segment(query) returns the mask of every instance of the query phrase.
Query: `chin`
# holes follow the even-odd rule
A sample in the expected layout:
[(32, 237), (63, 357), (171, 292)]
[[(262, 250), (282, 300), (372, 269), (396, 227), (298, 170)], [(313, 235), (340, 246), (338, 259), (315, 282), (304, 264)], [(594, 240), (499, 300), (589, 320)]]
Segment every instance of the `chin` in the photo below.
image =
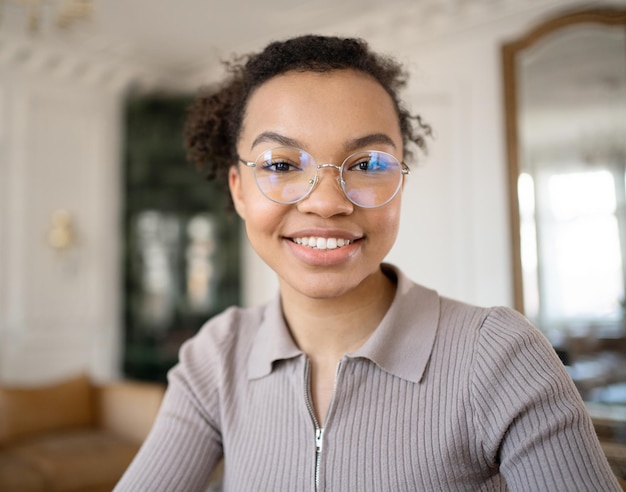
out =
[(344, 271), (331, 272), (326, 271), (307, 274), (299, 274), (293, 271), (293, 274), (282, 277), (282, 281), (292, 290), (311, 299), (324, 300), (337, 299), (349, 293), (358, 288), (361, 283), (370, 275), (364, 275), (360, 280), (351, 276)]

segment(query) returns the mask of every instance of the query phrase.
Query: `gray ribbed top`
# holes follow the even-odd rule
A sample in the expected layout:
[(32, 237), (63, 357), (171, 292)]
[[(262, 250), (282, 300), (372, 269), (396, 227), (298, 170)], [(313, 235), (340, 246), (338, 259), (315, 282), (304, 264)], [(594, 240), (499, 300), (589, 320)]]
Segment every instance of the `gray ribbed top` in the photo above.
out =
[(181, 350), (180, 363), (169, 374), (170, 383), (155, 427), (115, 491), (201, 491), (220, 457), (225, 456), (224, 491), (394, 491), (620, 491), (600, 448), (578, 392), (546, 339), (518, 313), (506, 308), (481, 309), (452, 301), (413, 283), (388, 264), (383, 267), (398, 278), (398, 289), (391, 308), (375, 332), (361, 349), (343, 357), (338, 367), (335, 391), (323, 427), (322, 441), (316, 441), (315, 424), (307, 405), (308, 361), (293, 341), (283, 319), (278, 300), (264, 307), (246, 309), (232, 308), (211, 320)]

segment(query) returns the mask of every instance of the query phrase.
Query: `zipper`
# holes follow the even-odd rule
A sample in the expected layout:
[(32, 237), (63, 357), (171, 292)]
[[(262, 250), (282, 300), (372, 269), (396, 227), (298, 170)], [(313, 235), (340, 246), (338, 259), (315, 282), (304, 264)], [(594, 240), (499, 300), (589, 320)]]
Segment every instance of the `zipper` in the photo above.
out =
[(310, 364), (308, 359), (306, 359), (305, 366), (305, 385), (304, 396), (306, 405), (314, 425), (315, 433), (315, 445), (316, 449), (315, 458), (315, 469), (314, 478), (315, 492), (318, 492), (319, 488), (319, 481), (321, 454), (323, 446), (323, 437), (324, 429), (321, 428), (316, 417), (311, 400), (310, 389)]
[[(305, 402), (313, 423), (315, 431), (315, 445), (316, 449), (315, 460), (315, 472), (314, 476), (315, 486), (315, 492), (319, 492), (321, 454), (323, 449), (323, 442), (324, 428), (320, 426), (315, 414), (311, 400), (310, 389), (310, 363), (307, 357), (305, 364), (305, 390), (304, 392)], [(333, 390), (333, 395), (331, 399), (331, 406), (335, 395), (339, 373), (343, 362), (340, 360), (336, 369), (335, 380)]]
[(323, 440), (324, 428), (316, 428), (315, 434), (316, 448), (316, 454), (315, 477), (315, 491), (318, 492), (319, 486), (320, 476), (320, 466), (321, 456), (323, 445)]

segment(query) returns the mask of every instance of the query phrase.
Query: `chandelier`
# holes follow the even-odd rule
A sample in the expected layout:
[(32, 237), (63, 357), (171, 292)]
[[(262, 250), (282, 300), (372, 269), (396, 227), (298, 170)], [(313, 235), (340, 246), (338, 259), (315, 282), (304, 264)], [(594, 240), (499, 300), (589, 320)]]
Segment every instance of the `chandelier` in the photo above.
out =
[(57, 29), (66, 30), (77, 24), (90, 19), (93, 12), (93, 0), (0, 0), (0, 32), (6, 29), (8, 25), (15, 29), (24, 30), (30, 34), (37, 34), (44, 30), (50, 30)]

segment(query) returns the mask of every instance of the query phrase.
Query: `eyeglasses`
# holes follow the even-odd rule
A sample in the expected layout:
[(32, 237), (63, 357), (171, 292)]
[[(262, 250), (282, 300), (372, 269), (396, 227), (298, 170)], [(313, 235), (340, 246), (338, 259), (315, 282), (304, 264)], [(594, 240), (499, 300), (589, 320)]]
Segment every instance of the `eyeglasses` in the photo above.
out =
[(317, 164), (312, 156), (306, 151), (292, 147), (276, 147), (263, 152), (252, 162), (238, 158), (244, 165), (254, 168), (255, 179), (259, 189), (268, 199), (281, 204), (294, 204), (308, 197), (318, 182), (320, 169), (333, 168), (339, 170), (338, 182), (344, 194), (353, 204), (365, 208), (375, 208), (385, 205), (394, 198), (400, 189), (404, 175), (410, 174), (410, 170), (405, 164), (398, 161), (393, 155), (380, 151), (366, 151), (355, 153), (347, 157), (340, 166), (332, 164)]

